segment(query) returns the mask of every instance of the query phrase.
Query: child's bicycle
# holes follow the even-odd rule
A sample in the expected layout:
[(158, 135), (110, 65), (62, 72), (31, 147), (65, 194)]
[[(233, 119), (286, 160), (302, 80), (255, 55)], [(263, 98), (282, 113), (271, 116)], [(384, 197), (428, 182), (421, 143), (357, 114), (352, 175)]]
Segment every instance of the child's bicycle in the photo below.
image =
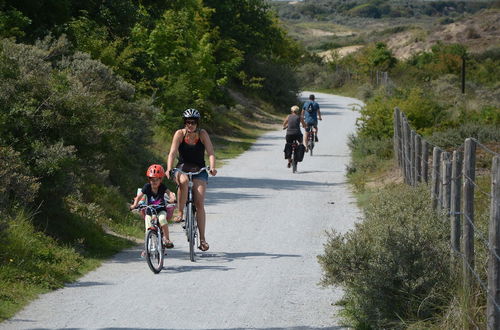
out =
[(135, 209), (140, 211), (144, 218), (148, 210), (151, 214), (151, 225), (147, 230), (145, 236), (145, 241), (144, 245), (145, 257), (149, 267), (155, 274), (159, 273), (163, 268), (164, 258), (166, 254), (165, 251), (165, 247), (162, 242), (163, 234), (158, 218), (157, 210), (162, 207), (165, 208), (176, 204), (166, 204), (165, 206), (151, 205), (140, 203)]
[(196, 208), (194, 202), (194, 197), (192, 191), (193, 186), (193, 182), (192, 177), (205, 171), (210, 171), (209, 167), (202, 167), (199, 171), (195, 172), (185, 172), (177, 168), (176, 170), (183, 174), (187, 175), (189, 180), (188, 183), (188, 193), (185, 210), (185, 225), (184, 227), (188, 242), (189, 242), (189, 249), (190, 259), (193, 263), (196, 259), (195, 250), (195, 246), (198, 246), (197, 228), (196, 213)]

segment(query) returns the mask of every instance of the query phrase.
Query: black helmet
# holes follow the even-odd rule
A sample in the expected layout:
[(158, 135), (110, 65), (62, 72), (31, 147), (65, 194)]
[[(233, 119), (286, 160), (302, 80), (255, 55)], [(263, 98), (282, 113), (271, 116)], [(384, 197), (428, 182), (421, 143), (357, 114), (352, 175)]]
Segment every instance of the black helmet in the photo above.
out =
[(187, 108), (183, 113), (183, 118), (185, 119), (189, 118), (200, 119), (201, 116), (198, 110), (191, 108)]

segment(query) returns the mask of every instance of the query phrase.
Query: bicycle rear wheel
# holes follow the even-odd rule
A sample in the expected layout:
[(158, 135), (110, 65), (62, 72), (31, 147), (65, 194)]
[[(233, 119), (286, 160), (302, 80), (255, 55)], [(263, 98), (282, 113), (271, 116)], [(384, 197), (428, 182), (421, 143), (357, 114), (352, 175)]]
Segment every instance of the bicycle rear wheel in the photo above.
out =
[(149, 268), (156, 274), (160, 272), (163, 267), (164, 257), (164, 253), (162, 245), (161, 237), (161, 233), (157, 232), (156, 230), (148, 229), (146, 236), (145, 244), (146, 258)]

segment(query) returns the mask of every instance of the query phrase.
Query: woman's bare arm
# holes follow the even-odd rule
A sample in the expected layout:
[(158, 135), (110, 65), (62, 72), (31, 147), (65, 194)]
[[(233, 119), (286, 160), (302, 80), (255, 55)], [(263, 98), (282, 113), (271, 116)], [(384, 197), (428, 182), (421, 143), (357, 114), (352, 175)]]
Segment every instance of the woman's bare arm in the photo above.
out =
[(169, 154), (167, 160), (167, 167), (166, 175), (170, 180), (170, 172), (172, 169), (174, 165), (174, 161), (177, 155), (179, 146), (182, 140), (183, 134), (182, 129), (178, 129), (180, 130), (177, 130), (173, 137), (171, 145)]
[(215, 158), (214, 149), (211, 140), (206, 130), (202, 129), (200, 132), (200, 138), (205, 147), (206, 152), (209, 157), (209, 159), (210, 173), (214, 176), (217, 174)]

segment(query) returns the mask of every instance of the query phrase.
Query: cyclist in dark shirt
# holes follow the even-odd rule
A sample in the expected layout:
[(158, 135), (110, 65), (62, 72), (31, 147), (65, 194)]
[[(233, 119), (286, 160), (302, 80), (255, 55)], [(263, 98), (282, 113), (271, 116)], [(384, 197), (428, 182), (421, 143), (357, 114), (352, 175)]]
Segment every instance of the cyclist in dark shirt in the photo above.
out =
[(303, 128), (307, 127), (302, 117), (299, 115), (300, 109), (298, 106), (291, 106), (291, 114), (286, 117), (283, 123), (283, 129), (287, 128), (286, 135), (286, 141), (287, 145), (285, 145), (285, 155), (288, 160), (287, 167), (291, 167), (291, 152), (287, 152), (286, 148), (288, 147), (288, 144), (292, 144), (294, 141), (298, 141), (302, 145), (303, 135), (300, 128), (301, 123)]
[[(188, 182), (188, 177), (175, 170), (174, 166), (174, 160), (177, 155), (179, 161), (175, 168), (180, 168), (185, 172), (193, 171), (194, 172), (205, 166), (205, 162), (204, 157), (206, 152), (209, 160), (210, 174), (214, 177), (217, 173), (215, 165), (215, 158), (213, 146), (207, 131), (198, 127), (201, 114), (195, 109), (188, 109), (183, 112), (184, 123), (185, 127), (176, 131), (173, 137), (170, 151), (168, 157), (166, 174), (168, 178), (173, 178), (176, 182), (178, 186), (178, 206), (179, 214), (174, 221), (179, 222), (184, 221), (184, 208), (187, 200)], [(208, 180), (208, 175), (205, 171), (193, 177), (193, 194), (197, 220), (200, 237), (200, 244), (199, 249), (205, 251), (210, 249), (205, 237), (206, 219), (204, 204), (206, 188)]]

